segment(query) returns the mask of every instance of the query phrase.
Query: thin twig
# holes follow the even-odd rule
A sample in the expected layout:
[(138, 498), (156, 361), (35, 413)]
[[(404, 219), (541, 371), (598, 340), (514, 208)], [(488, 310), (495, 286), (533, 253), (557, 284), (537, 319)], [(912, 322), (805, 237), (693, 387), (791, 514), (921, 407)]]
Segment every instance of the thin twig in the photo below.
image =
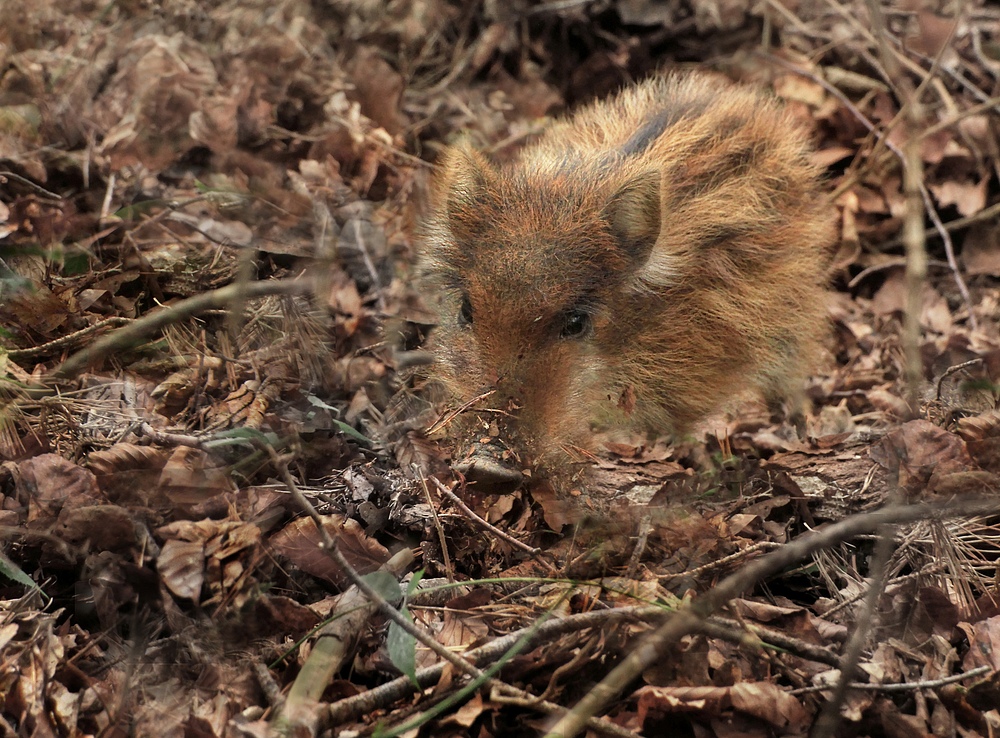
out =
[(450, 553), (446, 536), (435, 506), (427, 480), (418, 464), (413, 464), (412, 468), (420, 482), (431, 514), (436, 533), (437, 533), (443, 561), (446, 576), (449, 582), (455, 582), (454, 570), (450, 558)]
[[(438, 490), (457, 506), (468, 518), (481, 527), (510, 544), (510, 545), (536, 557), (544, 552), (540, 549), (531, 547), (490, 524), (474, 512), (451, 490), (442, 484), (438, 479), (434, 478), (433, 480)], [(552, 571), (551, 564), (549, 567)]]
[(30, 187), (49, 198), (58, 201), (62, 201), (63, 197), (56, 193), (46, 189), (29, 179), (13, 172), (6, 170), (0, 170), (0, 183), (5, 179), (12, 179)]
[(439, 420), (430, 428), (426, 432), (427, 435), (432, 435), (443, 428), (455, 418), (481, 401), (495, 394), (496, 390), (489, 390), (464, 403), (459, 407), (455, 409)]
[(831, 690), (832, 694), (820, 713), (810, 734), (810, 738), (831, 738), (838, 733), (841, 720), (841, 709), (845, 703), (852, 680), (857, 671), (864, 648), (868, 641), (874, 622), (879, 599), (883, 592), (888, 572), (888, 564), (893, 548), (893, 539), (889, 525), (881, 525), (879, 529), (879, 533), (871, 563), (872, 576), (849, 638), (843, 650), (839, 667), (840, 674), (836, 686)]
[(111, 317), (80, 330), (45, 343), (25, 349), (12, 349), (7, 351), (7, 355), (13, 359), (28, 358), (61, 350), (73, 344), (81, 342), (85, 339), (90, 338), (92, 334), (99, 332), (106, 328), (114, 328), (135, 322), (131, 319), (122, 317)]
[(942, 373), (937, 382), (936, 395), (935, 399), (940, 402), (942, 384), (945, 378), (961, 370), (975, 365), (980, 364), (984, 361), (980, 356), (976, 358), (950, 367)]
[[(567, 708), (545, 699), (536, 699), (529, 696), (525, 697), (507, 696), (495, 691), (489, 696), (492, 702), (537, 710), (547, 714), (557, 716), (565, 713)], [(636, 733), (607, 720), (591, 719), (587, 724), (587, 728), (596, 733), (614, 738), (640, 738), (640, 734)]]
[(925, 139), (951, 127), (955, 126), (963, 120), (970, 117), (997, 107), (1000, 103), (1000, 96), (990, 98), (956, 114), (929, 126), (918, 134), (919, 138)]
[[(1000, 203), (996, 203), (973, 215), (953, 220), (944, 225), (944, 230), (949, 233), (963, 229), (982, 221), (991, 219), (1000, 214)], [(902, 238), (898, 238), (882, 243), (882, 248), (886, 249), (895, 247), (902, 244)], [(925, 238), (940, 236), (940, 229), (936, 226), (928, 229), (924, 231)]]
[(749, 639), (758, 649), (765, 646), (776, 647), (802, 658), (835, 667), (840, 666), (840, 656), (832, 650), (789, 636), (784, 633), (758, 625), (749, 623), (740, 623), (734, 620), (713, 616), (700, 626), (699, 630), (707, 636), (746, 646)]
[[(854, 682), (849, 685), (850, 689), (857, 690), (884, 692), (900, 692), (915, 691), (921, 689), (932, 689), (970, 679), (993, 671), (993, 667), (984, 665), (962, 673), (938, 679), (913, 682), (905, 682), (881, 684), (875, 683), (864, 683)], [(830, 686), (813, 686), (789, 691), (789, 695), (800, 695), (818, 692), (829, 691)]]
[(681, 574), (668, 574), (659, 578), (662, 582), (682, 577), (694, 579), (716, 569), (728, 567), (732, 563), (745, 560), (759, 551), (779, 549), (782, 544), (775, 542), (759, 542), (737, 552), (712, 561), (698, 567), (686, 570)]

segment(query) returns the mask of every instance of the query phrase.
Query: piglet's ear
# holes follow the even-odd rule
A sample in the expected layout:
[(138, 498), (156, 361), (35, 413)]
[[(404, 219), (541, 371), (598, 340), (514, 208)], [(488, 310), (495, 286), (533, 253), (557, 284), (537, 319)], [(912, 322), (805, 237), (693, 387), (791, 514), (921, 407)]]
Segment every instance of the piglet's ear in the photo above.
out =
[(659, 235), (662, 223), (661, 184), (661, 174), (656, 171), (640, 173), (624, 184), (609, 200), (604, 212), (613, 234), (636, 263), (644, 263)]
[(462, 220), (470, 215), (470, 210), (475, 211), (477, 203), (481, 203), (497, 173), (494, 166), (465, 140), (457, 145), (448, 149), (443, 156), (440, 166), (439, 185), (439, 195), (443, 200), (450, 221)]

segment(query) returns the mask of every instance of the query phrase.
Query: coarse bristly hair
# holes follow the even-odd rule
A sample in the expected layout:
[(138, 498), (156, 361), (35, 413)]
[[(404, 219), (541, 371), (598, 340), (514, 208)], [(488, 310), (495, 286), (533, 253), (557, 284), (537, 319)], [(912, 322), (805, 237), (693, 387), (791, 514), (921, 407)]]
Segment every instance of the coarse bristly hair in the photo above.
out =
[(433, 339), (438, 377), (459, 404), (489, 394), (474, 408), (494, 411), (505, 443), (529, 459), (555, 465), (564, 448), (586, 444), (594, 428), (621, 425), (656, 432), (682, 433), (734, 395), (755, 389), (773, 401), (800, 387), (826, 331), (824, 273), (834, 232), (832, 209), (824, 202), (806, 134), (779, 102), (763, 92), (701, 74), (657, 76), (555, 123), (512, 164), (497, 166), (465, 143), (447, 150), (432, 187), (431, 206), (419, 233), (427, 287), (439, 293), (440, 323)]

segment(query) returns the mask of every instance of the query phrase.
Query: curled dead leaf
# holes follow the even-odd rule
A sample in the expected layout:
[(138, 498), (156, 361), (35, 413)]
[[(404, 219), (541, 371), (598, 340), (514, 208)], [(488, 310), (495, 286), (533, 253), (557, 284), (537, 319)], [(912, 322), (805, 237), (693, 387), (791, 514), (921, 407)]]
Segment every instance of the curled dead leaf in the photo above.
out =
[(198, 601), (205, 577), (205, 549), (202, 541), (187, 541), (175, 539), (165, 542), (157, 559), (157, 569), (163, 583), (171, 593), (178, 597)]
[[(352, 582), (321, 546), (320, 536), (311, 518), (298, 518), (270, 538), (270, 543), (275, 552), (287, 558), (305, 572), (331, 582), (342, 589)], [(336, 542), (341, 552), (359, 573), (364, 574), (377, 570), (390, 558), (389, 552), (379, 543), (368, 536), (357, 522), (339, 515), (322, 515), (325, 529)]]
[(928, 482), (933, 474), (941, 475), (968, 470), (973, 464), (965, 443), (958, 436), (924, 420), (914, 420), (904, 424), (884, 437), (881, 442), (871, 447), (870, 454), (873, 460), (890, 470), (899, 472), (899, 486), (913, 493), (922, 489)]
[(101, 500), (96, 478), (92, 472), (55, 454), (42, 454), (19, 463), (18, 496), (28, 504), (28, 521), (55, 516), (65, 507), (90, 505)]
[(140, 446), (136, 444), (119, 443), (109, 448), (87, 454), (85, 464), (95, 474), (98, 484), (109, 500), (120, 504), (130, 500), (146, 505), (151, 504), (154, 491), (161, 472), (169, 457), (167, 451), (149, 446)]
[(644, 687), (637, 691), (639, 721), (644, 724), (650, 717), (679, 712), (699, 715), (705, 718), (719, 718), (734, 710), (759, 719), (790, 734), (803, 733), (808, 726), (809, 714), (797, 699), (781, 690), (778, 686), (765, 682), (742, 682), (729, 687), (704, 686), (700, 687)]
[(229, 474), (228, 467), (218, 465), (205, 451), (184, 446), (176, 448), (164, 466), (159, 479), (159, 489), (175, 503), (188, 504), (196, 504), (219, 494), (233, 490), (234, 486)]

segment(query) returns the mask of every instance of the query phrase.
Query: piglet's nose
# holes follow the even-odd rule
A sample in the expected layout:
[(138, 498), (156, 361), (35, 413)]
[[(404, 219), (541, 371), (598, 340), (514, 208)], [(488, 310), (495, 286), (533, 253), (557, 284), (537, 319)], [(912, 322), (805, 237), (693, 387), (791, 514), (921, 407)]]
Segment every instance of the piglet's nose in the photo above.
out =
[(474, 450), (465, 458), (453, 465), (455, 470), (462, 474), (468, 482), (475, 483), (478, 489), (488, 490), (492, 492), (513, 491), (523, 480), (523, 473), (508, 462), (502, 459), (500, 449), (492, 444), (477, 444)]

